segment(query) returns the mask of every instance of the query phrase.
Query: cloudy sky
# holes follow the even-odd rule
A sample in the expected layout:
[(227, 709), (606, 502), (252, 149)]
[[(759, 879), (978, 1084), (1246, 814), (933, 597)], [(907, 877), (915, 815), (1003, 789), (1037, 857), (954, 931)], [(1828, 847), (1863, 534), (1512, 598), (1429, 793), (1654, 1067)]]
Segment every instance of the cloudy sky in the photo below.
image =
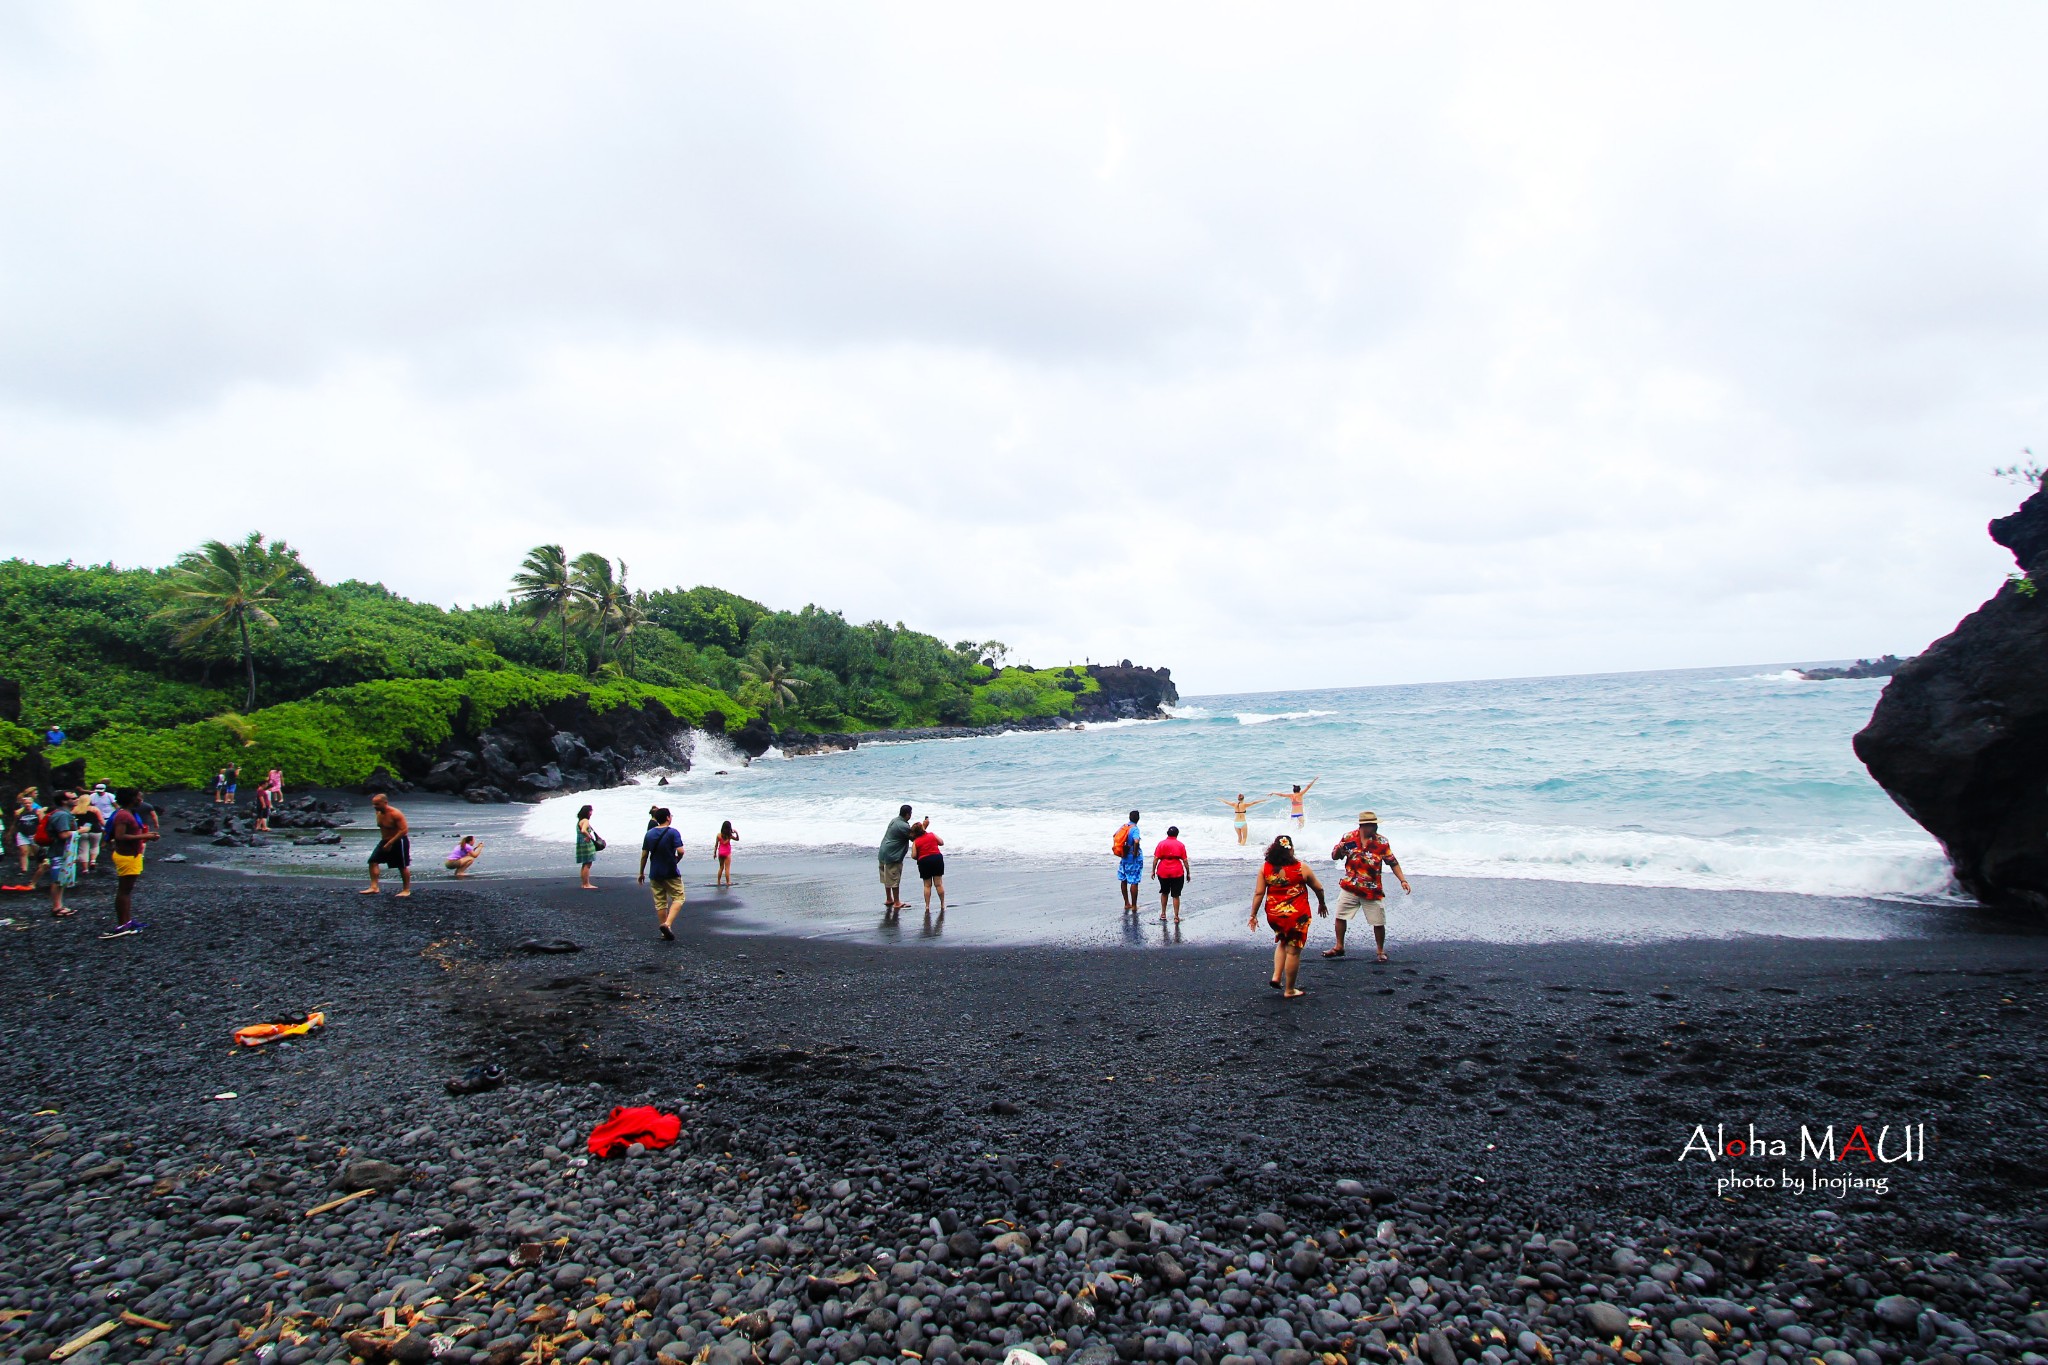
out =
[(2048, 445), (2048, 97), (2043, 6), (569, 6), (565, 5), (7, 5), (0, 19), (0, 453), (11, 490), (5, 553), (157, 565), (198, 540), (259, 529), (300, 546), (316, 570), (451, 604), (498, 597), (523, 550), (544, 539), (625, 558), (638, 586), (710, 582), (763, 599), (1016, 644), (1027, 658), (1165, 661), (1189, 692), (1799, 660), (1918, 649), (1986, 596), (2011, 564), (1981, 529), (2018, 498), (1990, 469)]

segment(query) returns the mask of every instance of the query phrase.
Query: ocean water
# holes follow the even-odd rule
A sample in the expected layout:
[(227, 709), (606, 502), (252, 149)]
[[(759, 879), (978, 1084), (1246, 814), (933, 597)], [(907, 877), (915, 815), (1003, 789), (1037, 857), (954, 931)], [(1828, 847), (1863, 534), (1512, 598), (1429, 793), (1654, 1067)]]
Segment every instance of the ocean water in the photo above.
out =
[(1314, 779), (1300, 847), (1319, 857), (1370, 806), (1412, 876), (1497, 878), (1936, 901), (1952, 894), (1940, 847), (1896, 808), (1855, 759), (1849, 739), (1869, 718), (1881, 681), (1804, 682), (1787, 668), (1745, 668), (1189, 697), (1170, 719), (947, 741), (867, 745), (850, 752), (789, 760), (772, 753), (749, 766), (719, 743), (701, 741), (692, 772), (653, 792), (643, 786), (557, 796), (527, 813), (521, 832), (546, 845), (571, 842), (576, 805), (593, 803), (599, 828), (630, 849), (652, 799), (671, 807), (695, 854), (728, 818), (740, 829), (743, 850), (870, 849), (900, 802), (932, 817), (951, 858), (1106, 863), (1112, 835), (1130, 808), (1140, 809), (1148, 841), (1177, 824), (1197, 860), (1251, 858), (1290, 823), (1284, 797), (1253, 808), (1250, 846), (1237, 846), (1226, 799), (1240, 792), (1256, 799)]

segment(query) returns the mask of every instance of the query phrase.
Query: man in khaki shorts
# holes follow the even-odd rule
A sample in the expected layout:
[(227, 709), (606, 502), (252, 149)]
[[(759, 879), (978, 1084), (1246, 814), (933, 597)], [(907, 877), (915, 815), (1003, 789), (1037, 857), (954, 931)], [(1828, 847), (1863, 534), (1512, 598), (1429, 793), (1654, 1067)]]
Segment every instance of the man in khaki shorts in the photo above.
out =
[(1413, 890), (1388, 842), (1379, 836), (1376, 812), (1368, 810), (1359, 813), (1357, 830), (1347, 833), (1333, 848), (1331, 857), (1344, 865), (1336, 914), (1336, 944), (1322, 953), (1327, 958), (1344, 956), (1348, 922), (1362, 912), (1374, 933), (1378, 962), (1386, 962), (1383, 868), (1390, 868), (1408, 895)]
[(656, 824), (644, 833), (638, 881), (650, 884), (660, 937), (665, 940), (675, 940), (672, 925), (685, 901), (685, 888), (679, 865), (685, 851), (681, 834), (672, 827), (672, 812), (666, 808), (653, 808), (650, 813)]
[(900, 892), (904, 863), (910, 849), (912, 837), (910, 818), (913, 812), (912, 805), (906, 804), (900, 807), (898, 817), (891, 821), (878, 848), (879, 877), (883, 889), (885, 913), (893, 913), (904, 907)]

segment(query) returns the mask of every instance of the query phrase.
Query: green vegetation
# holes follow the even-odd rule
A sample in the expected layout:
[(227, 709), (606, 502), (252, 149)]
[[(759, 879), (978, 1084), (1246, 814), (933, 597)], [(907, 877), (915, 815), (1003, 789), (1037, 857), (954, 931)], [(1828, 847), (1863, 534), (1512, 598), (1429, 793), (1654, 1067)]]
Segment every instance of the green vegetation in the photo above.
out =
[(0, 561), (0, 671), (22, 683), (24, 740), (0, 729), (0, 755), (52, 723), (63, 725), (94, 779), (154, 786), (203, 785), (227, 761), (257, 770), (280, 764), (299, 782), (348, 784), (460, 729), (474, 730), (505, 706), (588, 694), (598, 708), (658, 701), (693, 723), (717, 709), (735, 726), (763, 712), (781, 729), (852, 732), (1066, 715), (1097, 684), (1081, 669), (1000, 668), (1010, 651), (998, 641), (948, 643), (900, 624), (857, 624), (815, 605), (784, 612), (715, 587), (632, 591), (623, 562), (538, 546), (514, 574), (509, 601), (456, 610), (403, 599), (379, 583), (322, 583), (289, 546), (253, 535), (240, 542), (210, 542), (165, 570)]
[(0, 720), (0, 766), (8, 765), (37, 748), (42, 742), (40, 736), (26, 728)]
[(462, 678), (388, 680), (324, 690), (304, 699), (271, 706), (245, 716), (230, 714), (160, 730), (114, 724), (75, 745), (93, 779), (148, 788), (205, 786), (221, 767), (237, 762), (251, 774), (282, 766), (297, 783), (335, 786), (360, 784), (380, 767), (395, 771), (404, 755), (434, 748), (459, 730), (480, 730), (510, 705), (543, 705), (583, 693), (596, 711), (657, 702), (694, 726), (712, 709), (736, 719), (745, 713), (726, 695), (703, 687), (665, 687), (616, 678), (581, 678), (558, 672), (510, 668), (465, 674)]
[[(984, 725), (1011, 718), (1060, 716), (1072, 712), (1075, 696), (1099, 690), (1098, 682), (1083, 670), (1070, 667), (1056, 670), (1008, 669), (975, 686), (969, 724)], [(984, 676), (993, 672), (982, 668)]]

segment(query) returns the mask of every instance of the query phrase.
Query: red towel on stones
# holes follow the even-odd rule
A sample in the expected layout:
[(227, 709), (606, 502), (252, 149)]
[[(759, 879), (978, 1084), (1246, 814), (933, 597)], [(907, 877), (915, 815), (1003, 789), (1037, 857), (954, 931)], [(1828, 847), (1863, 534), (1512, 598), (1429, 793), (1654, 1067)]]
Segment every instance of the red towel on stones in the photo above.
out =
[(676, 1141), (681, 1129), (680, 1117), (663, 1113), (650, 1106), (614, 1107), (608, 1119), (597, 1126), (588, 1139), (588, 1150), (599, 1158), (620, 1156), (630, 1144), (637, 1142), (650, 1149), (664, 1148)]

